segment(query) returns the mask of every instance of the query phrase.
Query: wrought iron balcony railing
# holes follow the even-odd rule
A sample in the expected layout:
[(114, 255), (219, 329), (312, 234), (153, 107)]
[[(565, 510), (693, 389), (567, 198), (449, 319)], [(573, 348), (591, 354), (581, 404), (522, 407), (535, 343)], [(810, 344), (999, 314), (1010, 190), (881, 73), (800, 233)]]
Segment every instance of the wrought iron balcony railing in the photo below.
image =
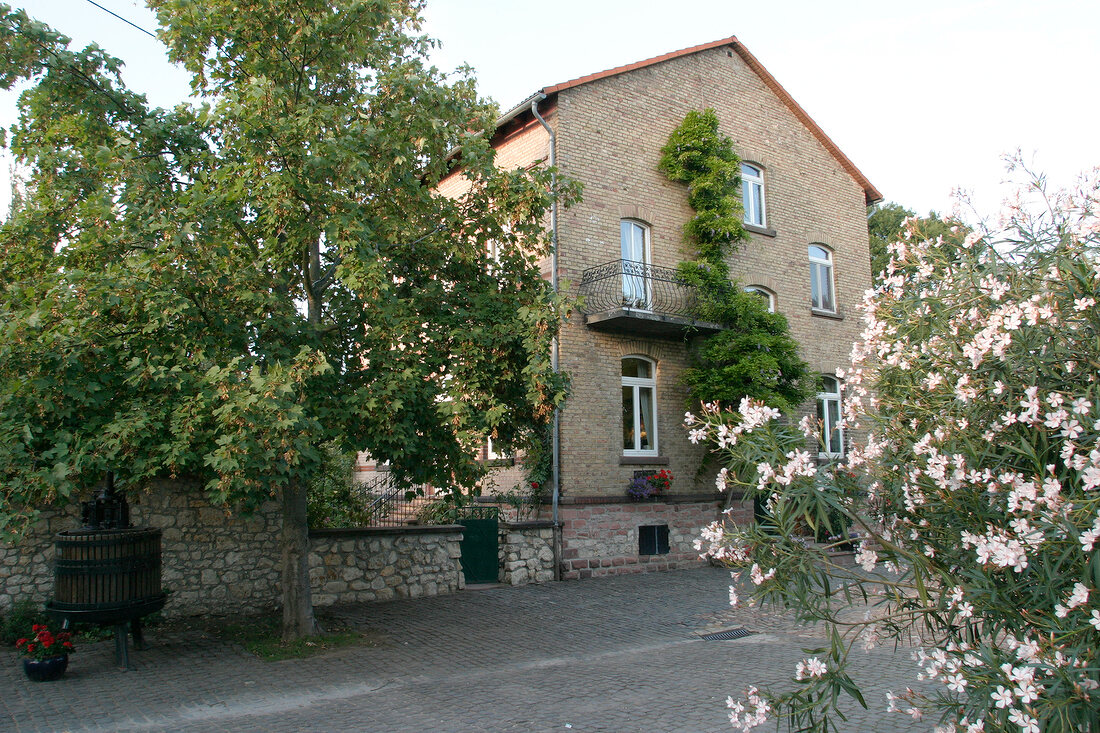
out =
[(585, 297), (583, 309), (586, 315), (619, 308), (631, 308), (687, 317), (691, 317), (695, 299), (694, 289), (682, 280), (676, 270), (628, 260), (616, 260), (584, 271), (580, 286), (580, 294)]
[(642, 262), (620, 259), (583, 271), (579, 292), (582, 298), (580, 309), (589, 326), (606, 330), (649, 333), (657, 335), (668, 335), (689, 328), (709, 331), (720, 330), (721, 326), (696, 320), (695, 309), (697, 298), (695, 288), (683, 280), (676, 270), (652, 265)]

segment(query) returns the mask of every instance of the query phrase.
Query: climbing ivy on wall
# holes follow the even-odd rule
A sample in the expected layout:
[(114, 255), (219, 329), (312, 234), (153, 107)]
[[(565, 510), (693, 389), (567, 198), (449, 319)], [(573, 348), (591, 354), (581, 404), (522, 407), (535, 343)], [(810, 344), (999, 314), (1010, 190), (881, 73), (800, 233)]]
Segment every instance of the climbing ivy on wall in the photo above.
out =
[(685, 227), (685, 240), (697, 250), (699, 258), (717, 268), (726, 268), (724, 257), (736, 250), (740, 243), (749, 238), (742, 224), (743, 211), (739, 194), (741, 161), (734, 151), (732, 141), (718, 130), (718, 119), (713, 109), (702, 112), (692, 110), (672, 133), (667, 144), (662, 148), (659, 169), (671, 180), (687, 184), (689, 205), (697, 212)]
[(742, 224), (740, 160), (729, 137), (719, 132), (719, 121), (713, 109), (689, 112), (682, 124), (671, 133), (668, 143), (662, 148), (659, 169), (671, 180), (687, 184), (689, 203), (696, 213), (684, 228), (685, 241), (697, 254), (697, 259), (680, 262), (679, 275), (698, 292), (696, 318), (726, 326), (726, 330), (695, 341), (683, 379), (693, 403), (714, 401), (733, 405), (746, 395), (784, 411), (792, 410), (809, 398), (811, 387), (807, 366), (799, 356), (797, 343), (790, 335), (787, 320), (783, 315), (769, 312), (762, 298), (745, 292), (731, 276), (727, 260), (749, 237)]

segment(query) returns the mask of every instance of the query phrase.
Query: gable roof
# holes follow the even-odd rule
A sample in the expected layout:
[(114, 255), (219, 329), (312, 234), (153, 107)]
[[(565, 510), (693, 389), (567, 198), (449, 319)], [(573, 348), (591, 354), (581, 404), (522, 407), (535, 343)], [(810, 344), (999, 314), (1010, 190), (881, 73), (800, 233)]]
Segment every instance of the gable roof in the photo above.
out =
[(867, 204), (882, 200), (883, 196), (795, 100), (734, 35), (727, 38), (671, 52), (630, 64), (609, 69), (543, 88), (540, 92), (522, 103), (501, 117), (498, 126), (522, 114), (530, 106), (531, 100), (542, 95), (550, 97), (562, 91), (678, 58), (720, 47), (730, 47), (814, 136), (863, 189)]

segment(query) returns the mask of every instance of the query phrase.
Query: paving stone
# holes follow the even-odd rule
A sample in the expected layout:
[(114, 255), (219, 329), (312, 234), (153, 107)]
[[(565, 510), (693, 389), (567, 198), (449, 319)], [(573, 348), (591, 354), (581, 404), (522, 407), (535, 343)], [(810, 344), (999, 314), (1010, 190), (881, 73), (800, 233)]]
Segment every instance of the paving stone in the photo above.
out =
[[(340, 621), (373, 633), (382, 643), (338, 651), (310, 659), (267, 663), (198, 631), (146, 630), (150, 649), (131, 654), (138, 669), (124, 673), (114, 666), (112, 640), (85, 645), (72, 659), (64, 681), (34, 684), (24, 678), (13, 654), (0, 669), (0, 729), (24, 732), (207, 731), (280, 733), (284, 731), (431, 731), (689, 732), (728, 731), (724, 701), (728, 693), (739, 697), (748, 684), (782, 686), (806, 648), (822, 643), (821, 630), (797, 626), (789, 615), (728, 607), (729, 573), (718, 568), (704, 568), (535, 585), (468, 590), (454, 595), (340, 606), (325, 612)], [(857, 679), (865, 681), (869, 712), (854, 707), (846, 732), (929, 730), (932, 725), (885, 713), (885, 691), (903, 688), (917, 672), (908, 650), (889, 647), (857, 654)], [(734, 641), (703, 641), (700, 634), (739, 625), (759, 633)]]

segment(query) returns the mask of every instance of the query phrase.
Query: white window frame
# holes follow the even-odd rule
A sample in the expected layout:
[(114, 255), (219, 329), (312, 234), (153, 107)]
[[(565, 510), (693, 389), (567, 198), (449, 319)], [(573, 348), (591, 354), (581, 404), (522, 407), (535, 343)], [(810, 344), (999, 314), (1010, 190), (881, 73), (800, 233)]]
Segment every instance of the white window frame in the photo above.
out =
[(776, 297), (774, 292), (762, 286), (750, 285), (744, 288), (744, 292), (761, 296), (766, 299), (768, 313), (776, 313)]
[(742, 195), (744, 212), (743, 220), (745, 224), (766, 229), (767, 223), (765, 197), (764, 173), (763, 168), (753, 163), (741, 162), (741, 175)]
[(624, 305), (648, 311), (652, 304), (652, 291), (650, 278), (630, 272), (628, 262), (641, 263), (644, 271), (651, 261), (650, 226), (644, 222), (634, 219), (620, 219), (620, 248), (622, 263), (622, 296)]
[[(625, 442), (626, 424), (622, 425), (624, 435), (623, 456), (658, 456), (656, 368), (656, 362), (646, 357), (637, 355), (628, 355), (621, 359), (621, 367), (628, 360), (635, 360), (648, 364), (650, 377), (635, 377), (621, 376), (621, 393), (631, 389), (632, 415), (631, 433), (633, 437), (633, 444), (628, 448)], [(649, 423), (646, 433), (649, 440), (650, 448), (640, 448), (643, 422), (642, 390), (648, 388), (651, 396)], [(623, 420), (627, 419), (624, 403)]]
[[(810, 266), (811, 294), (811, 306), (813, 310), (829, 313), (836, 313), (836, 296), (834, 284), (834, 260), (832, 251), (820, 244), (810, 244), (808, 248), (808, 254)], [(825, 254), (820, 256), (815, 250)]]
[(486, 442), (486, 461), (496, 461), (509, 460), (512, 456), (506, 453), (498, 453), (494, 448), (493, 440), (491, 437), (487, 437)]
[(835, 375), (821, 375), (821, 390), (816, 397), (816, 405), (817, 415), (821, 428), (819, 435), (819, 458), (832, 458), (844, 456), (845, 439), (842, 421), (842, 401), (840, 380)]
[(496, 275), (500, 270), (500, 251), (501, 245), (497, 240), (493, 239), (486, 240), (487, 272), (490, 275)]

